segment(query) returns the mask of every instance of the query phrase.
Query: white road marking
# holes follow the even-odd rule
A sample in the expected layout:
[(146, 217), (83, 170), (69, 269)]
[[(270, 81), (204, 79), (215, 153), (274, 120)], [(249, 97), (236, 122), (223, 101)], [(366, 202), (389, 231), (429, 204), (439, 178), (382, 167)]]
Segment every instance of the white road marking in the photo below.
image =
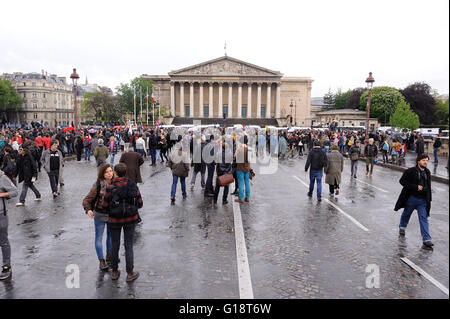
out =
[(369, 183), (356, 179), (353, 180), (356, 180), (358, 182), (363, 183), (376, 189), (381, 191), (385, 193), (388, 193), (388, 191), (384, 189), (377, 187)]
[[(332, 206), (339, 212), (349, 219), (356, 225), (363, 230), (368, 232), (370, 230), (364, 226), (360, 223), (354, 218), (345, 212), (340, 208), (336, 205), (327, 199), (325, 198), (321, 198), (324, 200), (329, 204)], [(305, 187), (309, 188), (309, 185), (304, 182), (299, 178), (297, 176), (293, 175), (293, 177), (302, 183)]]
[(249, 265), (247, 254), (245, 239), (242, 222), (240, 207), (238, 203), (233, 200), (234, 225), (235, 233), (236, 250), (238, 271), (239, 287), (240, 299), (254, 299)]
[(444, 286), (423, 270), (423, 269), (416, 265), (406, 257), (401, 258), (401, 260), (407, 264), (416, 271), (423, 276), (437, 287), (442, 291), (448, 296), (449, 296), (449, 289)]

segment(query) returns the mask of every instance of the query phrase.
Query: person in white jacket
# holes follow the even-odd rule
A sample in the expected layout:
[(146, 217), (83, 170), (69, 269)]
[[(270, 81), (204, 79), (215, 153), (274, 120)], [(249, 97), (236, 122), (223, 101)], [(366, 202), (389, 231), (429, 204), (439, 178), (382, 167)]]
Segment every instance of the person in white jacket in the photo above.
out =
[(142, 156), (147, 156), (146, 153), (146, 147), (144, 139), (142, 138), (142, 134), (140, 134), (139, 133), (138, 138), (136, 141), (136, 149), (137, 153), (138, 153)]

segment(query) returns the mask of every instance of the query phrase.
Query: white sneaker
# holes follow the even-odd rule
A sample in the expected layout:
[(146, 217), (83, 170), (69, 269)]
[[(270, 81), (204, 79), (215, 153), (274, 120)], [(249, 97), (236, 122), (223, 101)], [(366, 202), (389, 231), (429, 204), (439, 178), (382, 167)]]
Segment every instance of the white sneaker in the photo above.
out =
[(41, 197), (39, 197), (37, 198), (33, 199), (36, 201), (41, 201)]
[(19, 201), (16, 205), (16, 207), (24, 206), (24, 203), (20, 202)]

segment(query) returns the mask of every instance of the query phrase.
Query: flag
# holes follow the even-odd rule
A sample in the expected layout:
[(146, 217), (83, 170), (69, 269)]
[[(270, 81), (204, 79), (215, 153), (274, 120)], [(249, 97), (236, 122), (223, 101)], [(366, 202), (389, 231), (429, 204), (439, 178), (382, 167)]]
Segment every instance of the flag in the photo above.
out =
[(155, 123), (159, 128), (159, 124), (158, 121), (155, 121)]
[(152, 99), (152, 104), (156, 103), (155, 102), (153, 89), (152, 92), (152, 97), (151, 95)]

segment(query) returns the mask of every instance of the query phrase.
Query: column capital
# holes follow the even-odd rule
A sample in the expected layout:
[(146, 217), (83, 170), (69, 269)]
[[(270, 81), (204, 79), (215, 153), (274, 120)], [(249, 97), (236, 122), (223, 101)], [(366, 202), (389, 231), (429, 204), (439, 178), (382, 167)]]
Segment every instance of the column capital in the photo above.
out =
[(243, 86), (243, 82), (238, 82), (238, 86), (241, 87)]
[(170, 85), (172, 86), (176, 84), (174, 83), (177, 81), (170, 81)]
[(261, 82), (256, 82), (257, 86), (260, 87), (261, 87), (263, 83)]
[(227, 82), (228, 86), (232, 86), (234, 82), (230, 81), (231, 82)]

